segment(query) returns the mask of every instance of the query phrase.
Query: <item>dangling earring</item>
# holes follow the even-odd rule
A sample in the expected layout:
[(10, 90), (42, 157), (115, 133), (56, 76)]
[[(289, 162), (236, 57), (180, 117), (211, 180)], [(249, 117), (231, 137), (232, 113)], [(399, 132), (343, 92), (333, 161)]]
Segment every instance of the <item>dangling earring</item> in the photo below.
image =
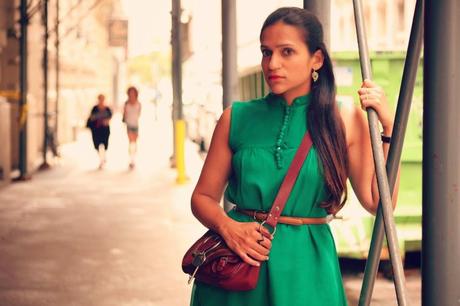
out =
[(319, 77), (319, 76), (318, 72), (315, 70), (313, 70), (312, 74), (312, 78), (315, 83), (318, 79)]

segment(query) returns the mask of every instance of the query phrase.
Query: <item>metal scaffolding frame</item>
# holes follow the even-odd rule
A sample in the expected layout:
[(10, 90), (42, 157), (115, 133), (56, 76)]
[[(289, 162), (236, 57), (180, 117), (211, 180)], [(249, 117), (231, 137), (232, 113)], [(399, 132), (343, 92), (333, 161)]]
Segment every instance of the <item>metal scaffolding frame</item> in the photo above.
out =
[[(401, 155), (412, 99), (412, 98), (422, 46), (423, 22), (423, 0), (417, 0), (407, 52), (398, 101), (391, 144), (386, 166), (391, 193), (393, 191), (397, 176)], [(373, 233), (360, 296), (359, 305), (369, 305), (377, 273), (384, 236), (384, 225), (382, 218), (382, 203), (379, 203), (376, 219), (374, 225)], [(400, 279), (400, 275), (394, 273), (397, 292), (403, 290), (403, 283)], [(398, 295), (398, 301), (401, 306), (407, 304), (405, 295)], [(398, 273), (402, 272), (402, 276), (404, 271), (397, 271)]]
[[(423, 25), (422, 19), (423, 13), (423, 0), (418, 0), (415, 12), (408, 50), (408, 54), (405, 64), (399, 98), (389, 155), (386, 167), (380, 137), (377, 114), (373, 109), (367, 109), (374, 161), (380, 196), (380, 201), (374, 226), (374, 230), (361, 293), (359, 305), (369, 305), (376, 276), (383, 242), (384, 226), (387, 238), (394, 278), (396, 292), (399, 305), (407, 305), (407, 300), (405, 288), (405, 278), (399, 248), (393, 214), (393, 209), (391, 195), (393, 191), (399, 167), (404, 138), (412, 97), (421, 50)], [(365, 31), (363, 13), (361, 1), (355, 0), (353, 1), (362, 75), (363, 79), (371, 79), (372, 75)], [(311, 10), (324, 20), (325, 33), (329, 33), (328, 10), (330, 10), (329, 1), (312, 1), (304, 0), (304, 8)]]

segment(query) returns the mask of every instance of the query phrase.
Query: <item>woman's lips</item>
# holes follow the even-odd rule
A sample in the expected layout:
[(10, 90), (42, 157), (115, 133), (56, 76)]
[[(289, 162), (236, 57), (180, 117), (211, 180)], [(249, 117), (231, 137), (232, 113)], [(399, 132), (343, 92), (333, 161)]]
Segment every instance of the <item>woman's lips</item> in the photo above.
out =
[(271, 75), (267, 78), (271, 81), (274, 81), (282, 79), (282, 77), (277, 75)]

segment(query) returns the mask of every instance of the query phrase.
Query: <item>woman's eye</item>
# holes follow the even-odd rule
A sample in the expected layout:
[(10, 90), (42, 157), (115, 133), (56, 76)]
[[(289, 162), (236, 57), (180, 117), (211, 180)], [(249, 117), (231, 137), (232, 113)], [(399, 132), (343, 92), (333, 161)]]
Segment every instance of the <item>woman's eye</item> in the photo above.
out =
[(283, 55), (288, 55), (286, 56), (291, 55), (293, 55), (291, 54), (295, 51), (294, 50), (290, 48), (286, 48), (284, 49), (283, 50)]
[(265, 50), (261, 50), (263, 57), (267, 57), (271, 55), (271, 51), (269, 50), (263, 49)]

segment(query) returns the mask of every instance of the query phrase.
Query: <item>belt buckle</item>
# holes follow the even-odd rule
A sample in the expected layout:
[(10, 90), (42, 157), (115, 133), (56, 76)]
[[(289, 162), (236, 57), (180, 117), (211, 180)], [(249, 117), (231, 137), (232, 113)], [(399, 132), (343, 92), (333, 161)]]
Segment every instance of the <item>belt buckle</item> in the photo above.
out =
[(268, 219), (268, 213), (266, 211), (260, 210), (253, 210), (253, 216), (252, 216), (255, 221), (260, 223), (264, 221), (264, 219), (260, 218), (261, 219), (260, 221), (257, 217), (258, 212), (260, 214), (266, 214)]

